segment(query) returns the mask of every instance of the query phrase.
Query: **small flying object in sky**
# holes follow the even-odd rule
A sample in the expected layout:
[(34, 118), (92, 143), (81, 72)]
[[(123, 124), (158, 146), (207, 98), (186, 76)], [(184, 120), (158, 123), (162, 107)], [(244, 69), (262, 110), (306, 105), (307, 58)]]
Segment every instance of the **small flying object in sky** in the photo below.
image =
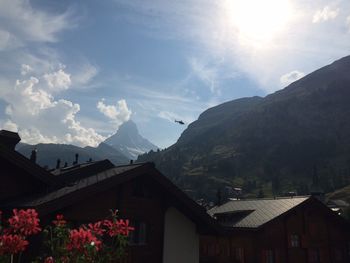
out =
[(185, 123), (181, 120), (176, 120), (175, 118), (175, 122), (181, 124), (179, 125), (184, 125)]

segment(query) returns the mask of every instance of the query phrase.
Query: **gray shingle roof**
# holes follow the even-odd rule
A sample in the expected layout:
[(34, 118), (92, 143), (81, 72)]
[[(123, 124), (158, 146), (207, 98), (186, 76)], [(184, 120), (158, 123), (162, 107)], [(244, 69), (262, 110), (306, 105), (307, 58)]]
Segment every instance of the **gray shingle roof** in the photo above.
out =
[(238, 200), (230, 201), (220, 206), (215, 207), (209, 210), (208, 212), (211, 216), (222, 219), (226, 217), (223, 224), (227, 226), (235, 227), (252, 228), (257, 228), (279, 216), (307, 200), (310, 197), (295, 197), (291, 198), (266, 199), (248, 200)]

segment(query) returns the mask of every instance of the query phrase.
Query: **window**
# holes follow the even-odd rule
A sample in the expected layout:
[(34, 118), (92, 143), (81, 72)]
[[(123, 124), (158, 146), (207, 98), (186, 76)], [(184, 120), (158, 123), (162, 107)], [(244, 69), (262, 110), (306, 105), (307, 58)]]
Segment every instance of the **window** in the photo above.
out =
[(131, 224), (135, 229), (135, 230), (130, 232), (129, 237), (129, 241), (130, 245), (143, 245), (147, 244), (147, 233), (148, 225), (144, 222), (136, 220), (132, 220), (131, 223)]
[(267, 250), (263, 250), (263, 262), (266, 263), (275, 263), (275, 255), (274, 250), (270, 249), (265, 249)]
[(239, 247), (232, 246), (230, 252), (230, 257), (233, 261), (234, 262), (240, 263), (244, 263), (244, 249)]
[(300, 247), (300, 236), (296, 234), (291, 234), (290, 237), (290, 247), (296, 248)]
[(320, 260), (320, 250), (316, 248), (312, 248), (308, 250), (308, 258), (310, 263), (318, 263), (322, 262)]
[(273, 263), (275, 262), (274, 257), (274, 255), (273, 250), (267, 250), (266, 259), (266, 263)]

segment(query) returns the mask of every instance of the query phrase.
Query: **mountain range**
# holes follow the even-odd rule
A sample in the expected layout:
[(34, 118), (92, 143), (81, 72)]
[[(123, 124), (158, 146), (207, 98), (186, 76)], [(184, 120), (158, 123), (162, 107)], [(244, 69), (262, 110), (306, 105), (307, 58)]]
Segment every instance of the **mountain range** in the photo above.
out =
[(29, 158), (31, 154), (32, 150), (36, 149), (37, 153), (37, 163), (42, 166), (46, 166), (50, 168), (56, 167), (57, 159), (60, 159), (60, 165), (63, 166), (67, 163), (67, 165), (72, 165), (75, 160), (75, 155), (78, 154), (78, 163), (89, 161), (90, 159), (94, 161), (108, 159), (115, 164), (125, 164), (132, 160), (136, 159), (138, 154), (144, 153), (148, 151), (157, 149), (157, 147), (139, 134), (136, 124), (130, 120), (120, 126), (117, 132), (96, 147), (80, 147), (72, 145), (62, 144), (45, 144), (41, 143), (36, 145), (30, 145), (23, 143), (19, 143), (16, 148), (17, 151)]
[(160, 170), (182, 188), (195, 198), (203, 198), (214, 199), (218, 190), (227, 187), (241, 187), (247, 196), (280, 194), (284, 192), (295, 191), (301, 194), (309, 193), (313, 178), (318, 178), (319, 185), (327, 192), (343, 186), (350, 182), (350, 56), (343, 58), (304, 77), (283, 89), (265, 97), (243, 98), (227, 102), (207, 110), (200, 115), (197, 121), (190, 124), (174, 145), (159, 152), (152, 152), (139, 156), (138, 161), (154, 161)]

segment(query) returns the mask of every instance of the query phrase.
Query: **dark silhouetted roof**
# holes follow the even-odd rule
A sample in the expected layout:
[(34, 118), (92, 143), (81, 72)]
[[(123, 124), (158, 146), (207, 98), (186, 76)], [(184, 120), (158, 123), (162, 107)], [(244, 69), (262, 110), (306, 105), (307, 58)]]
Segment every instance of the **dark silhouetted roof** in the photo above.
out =
[(125, 182), (133, 179), (139, 176), (147, 176), (147, 180), (152, 180), (166, 195), (167, 201), (173, 205), (192, 220), (204, 231), (219, 231), (219, 227), (214, 219), (209, 216), (206, 211), (191, 199), (155, 168), (153, 163), (137, 163), (128, 165), (114, 167), (80, 179), (64, 187), (46, 194), (20, 200), (7, 204), (5, 208), (17, 207), (18, 208), (34, 208), (38, 210), (39, 214), (48, 214), (73, 204), (74, 202), (81, 201), (95, 194), (105, 191)]
[(232, 227), (251, 228), (257, 228), (274, 219), (292, 209), (310, 198), (308, 197), (296, 197), (290, 198), (267, 199), (247, 200), (238, 200), (230, 201), (220, 206), (215, 207), (209, 210), (208, 212), (210, 215), (219, 219), (224, 219), (225, 216), (227, 220), (223, 220), (223, 225)]
[(52, 186), (56, 184), (54, 177), (52, 174), (47, 171), (35, 163), (34, 163), (16, 151), (9, 148), (1, 144), (0, 145), (0, 157), (4, 158), (5, 159), (9, 162), (18, 167), (22, 169), (32, 176), (34, 178), (49, 186)]
[(63, 182), (68, 183), (72, 182), (77, 181), (90, 176), (95, 175), (101, 172), (115, 167), (115, 165), (108, 160), (106, 158), (106, 160), (91, 162), (82, 163), (67, 167), (64, 167), (57, 169), (52, 170), (51, 173), (56, 176), (54, 177), (56, 178)]
[(82, 178), (76, 181), (71, 183), (70, 185), (51, 192), (47, 194), (24, 200), (14, 203), (10, 204), (10, 206), (27, 207), (36, 207), (67, 196), (72, 193), (77, 192), (81, 190), (86, 189), (91, 186), (95, 186), (96, 185), (105, 183), (109, 179), (114, 177), (126, 175), (126, 172), (134, 169), (143, 165), (144, 164), (136, 164), (134, 165), (129, 165), (116, 167), (105, 170), (87, 177)]

